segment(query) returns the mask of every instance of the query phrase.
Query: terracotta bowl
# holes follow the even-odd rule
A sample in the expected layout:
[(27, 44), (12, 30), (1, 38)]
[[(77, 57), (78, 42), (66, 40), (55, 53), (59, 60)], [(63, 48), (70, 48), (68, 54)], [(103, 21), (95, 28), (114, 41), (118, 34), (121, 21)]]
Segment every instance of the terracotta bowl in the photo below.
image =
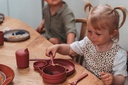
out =
[(1, 64), (0, 65), (0, 70), (5, 74), (6, 78), (3, 84), (1, 85), (7, 85), (11, 83), (14, 78), (14, 71), (9, 67), (5, 65)]
[(42, 69), (42, 77), (44, 81), (45, 82), (53, 84), (56, 84), (64, 81), (65, 79), (66, 81), (66, 74), (67, 76), (66, 69), (62, 66), (58, 65), (52, 66), (54, 65), (49, 65), (45, 67)]

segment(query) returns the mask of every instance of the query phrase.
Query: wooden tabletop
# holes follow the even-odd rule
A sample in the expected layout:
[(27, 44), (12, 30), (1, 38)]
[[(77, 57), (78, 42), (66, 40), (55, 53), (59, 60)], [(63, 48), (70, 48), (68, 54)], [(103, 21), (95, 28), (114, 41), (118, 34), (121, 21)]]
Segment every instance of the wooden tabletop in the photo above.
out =
[[(4, 21), (0, 26), (0, 30), (2, 30), (6, 28), (10, 28), (10, 30), (17, 29), (24, 29), (30, 32), (30, 39), (26, 40), (27, 41), (17, 42), (4, 42), (4, 45), (0, 46), (0, 64), (3, 64), (8, 66), (14, 70), (15, 76), (11, 84), (9, 85), (51, 85), (46, 83), (44, 83), (42, 78), (39, 74), (39, 73), (34, 70), (33, 65), (34, 61), (30, 61), (29, 67), (25, 69), (18, 69), (16, 63), (16, 59), (15, 52), (20, 49), (23, 49), (28, 48), (30, 56), (28, 57), (31, 59), (39, 58), (40, 59), (49, 59), (49, 57), (45, 56), (45, 52), (46, 48), (52, 45), (52, 44), (41, 35), (38, 33), (32, 28), (26, 24), (19, 20), (14, 18), (6, 17)], [(103, 85), (101, 80), (100, 80), (91, 73), (77, 63), (71, 60), (74, 64), (75, 65), (75, 69), (76, 71), (71, 76), (67, 77), (66, 81), (62, 83), (55, 85), (69, 85), (69, 82), (72, 82), (74, 80), (83, 73), (85, 72), (88, 73), (88, 76), (79, 82), (77, 85)], [(72, 59), (68, 56), (65, 56), (63, 55), (57, 54), (56, 58), (67, 59)]]

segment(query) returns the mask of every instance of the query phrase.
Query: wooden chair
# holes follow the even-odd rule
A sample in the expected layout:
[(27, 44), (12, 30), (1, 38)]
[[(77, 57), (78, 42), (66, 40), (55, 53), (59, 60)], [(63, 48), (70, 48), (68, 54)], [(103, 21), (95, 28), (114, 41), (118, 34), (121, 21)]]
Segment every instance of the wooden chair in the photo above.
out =
[(86, 18), (77, 18), (76, 20), (76, 24), (79, 23), (81, 24), (80, 33), (80, 35), (78, 40), (82, 40), (85, 36), (86, 32), (87, 20)]
[[(76, 20), (76, 24), (81, 24), (80, 29), (80, 35), (78, 39), (79, 41), (83, 39), (84, 38), (86, 33), (87, 19), (85, 18), (77, 18)], [(82, 65), (83, 63), (83, 58), (85, 57), (81, 56), (78, 56), (80, 57), (75, 57), (74, 60), (80, 64)]]
[[(78, 41), (79, 39), (79, 41), (83, 39), (84, 38), (86, 34), (87, 20), (86, 18), (77, 18), (76, 20), (76, 24), (79, 23), (81, 23), (80, 34)], [(85, 14), (87, 11), (87, 7), (88, 9), (88, 13), (90, 11), (93, 6), (92, 6), (90, 2), (89, 2), (85, 4), (84, 8)], [(79, 64), (83, 65), (83, 62), (84, 56), (78, 56), (80, 57), (75, 57), (75, 59), (73, 59), (79, 63)]]

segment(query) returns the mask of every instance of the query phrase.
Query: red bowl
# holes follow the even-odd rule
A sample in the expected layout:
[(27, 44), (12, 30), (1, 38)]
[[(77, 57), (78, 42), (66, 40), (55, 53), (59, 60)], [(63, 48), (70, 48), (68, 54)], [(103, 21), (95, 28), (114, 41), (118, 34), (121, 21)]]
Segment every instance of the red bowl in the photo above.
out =
[(66, 74), (67, 76), (66, 71), (66, 69), (62, 66), (58, 65), (52, 66), (54, 65), (49, 65), (45, 67), (42, 69), (42, 74), (41, 75), (44, 81), (51, 84), (56, 84), (64, 81), (65, 79), (66, 81)]
[(3, 84), (1, 85), (7, 85), (11, 83), (14, 78), (14, 71), (9, 67), (5, 65), (1, 64), (0, 65), (0, 70), (5, 74), (6, 78)]
[(56, 66), (51, 65), (49, 65), (45, 67), (42, 69), (42, 77), (48, 79), (59, 79), (66, 76), (66, 71), (64, 67), (59, 65), (54, 65)]

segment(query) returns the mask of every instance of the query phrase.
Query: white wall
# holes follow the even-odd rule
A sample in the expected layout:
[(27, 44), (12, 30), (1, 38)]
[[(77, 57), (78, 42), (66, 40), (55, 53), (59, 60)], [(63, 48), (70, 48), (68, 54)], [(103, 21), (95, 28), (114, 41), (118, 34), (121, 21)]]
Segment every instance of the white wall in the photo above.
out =
[(0, 13), (5, 13), (3, 14), (8, 15), (8, 1), (6, 0), (0, 0)]
[(43, 0), (0, 0), (0, 12), (5, 14), (5, 16), (8, 16), (13, 17), (19, 19), (24, 22), (27, 23), (27, 24), (35, 29), (36, 29), (39, 24), (41, 23), (42, 17), (42, 8), (41, 1)]

